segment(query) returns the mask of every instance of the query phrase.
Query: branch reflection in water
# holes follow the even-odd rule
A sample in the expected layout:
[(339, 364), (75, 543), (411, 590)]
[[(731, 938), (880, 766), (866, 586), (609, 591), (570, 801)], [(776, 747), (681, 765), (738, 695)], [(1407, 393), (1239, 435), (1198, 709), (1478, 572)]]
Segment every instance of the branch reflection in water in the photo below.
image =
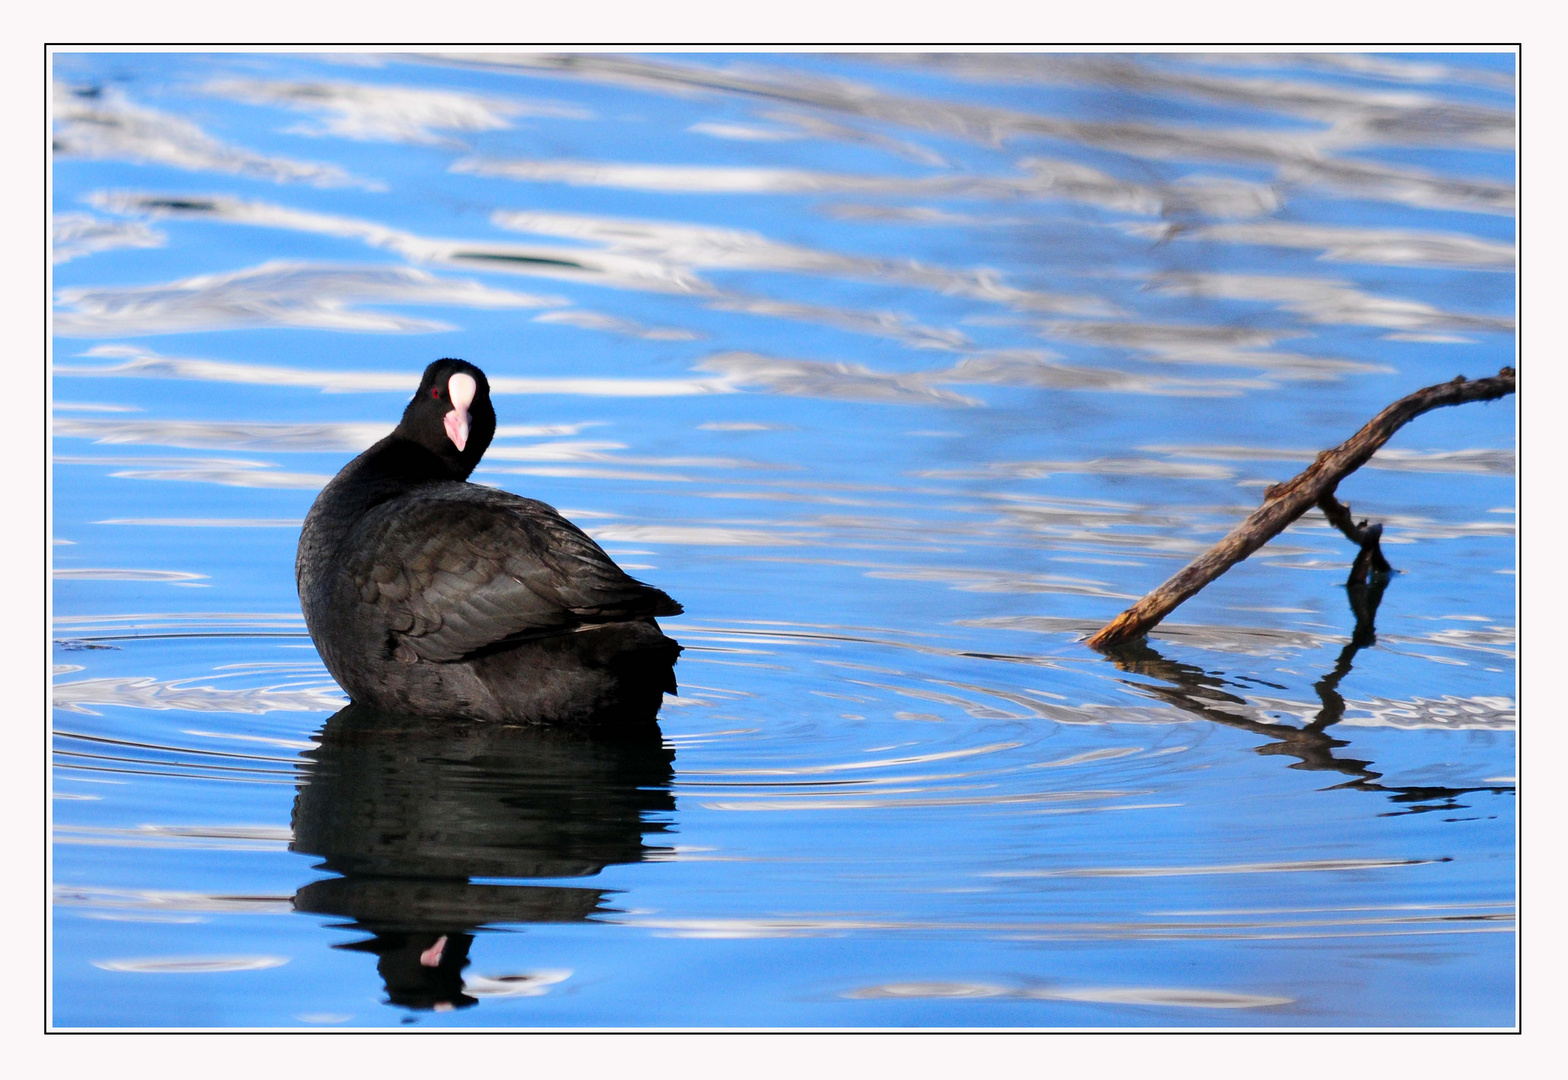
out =
[(673, 678), (667, 665), (622, 678), (612, 694), (614, 723), (570, 728), (404, 718), (352, 704), (328, 719), (304, 759), (292, 816), (293, 851), (322, 858), (317, 867), (337, 874), (300, 887), (293, 900), (297, 912), (343, 917), (370, 938), (335, 947), (374, 953), (389, 1003), (416, 1010), (465, 1008), (487, 994), (537, 994), (566, 973), (545, 972), (489, 977), (463, 976), (475, 932), (499, 924), (578, 922), (607, 911), (611, 890), (590, 887), (496, 883), (493, 879), (589, 878), (610, 865), (636, 863), (648, 856), (644, 835), (666, 832), (675, 803), (670, 789), (674, 751), (665, 747), (656, 717), (664, 685)]
[(1395, 803), (1412, 804), (1400, 814), (1460, 809), (1459, 797), (1475, 792), (1514, 792), (1513, 784), (1464, 787), (1383, 784), (1371, 761), (1336, 756), (1335, 751), (1349, 744), (1328, 734), (1327, 729), (1343, 720), (1347, 705), (1337, 686), (1351, 671), (1354, 658), (1360, 651), (1377, 644), (1375, 618), (1390, 578), (1388, 573), (1372, 570), (1365, 551), (1358, 557), (1345, 587), (1356, 624), (1350, 640), (1341, 650), (1332, 669), (1313, 684), (1322, 705), (1313, 720), (1299, 728), (1282, 723), (1261, 722), (1232, 711), (1254, 711), (1249, 701), (1226, 690), (1227, 681), (1194, 665), (1168, 660), (1142, 638), (1104, 651), (1107, 657), (1122, 671), (1163, 681), (1169, 685), (1134, 684), (1144, 691), (1183, 710), (1219, 724), (1265, 736), (1273, 741), (1256, 748), (1260, 755), (1284, 754), (1298, 759), (1290, 768), (1341, 773), (1352, 778), (1334, 788), (1386, 793)]

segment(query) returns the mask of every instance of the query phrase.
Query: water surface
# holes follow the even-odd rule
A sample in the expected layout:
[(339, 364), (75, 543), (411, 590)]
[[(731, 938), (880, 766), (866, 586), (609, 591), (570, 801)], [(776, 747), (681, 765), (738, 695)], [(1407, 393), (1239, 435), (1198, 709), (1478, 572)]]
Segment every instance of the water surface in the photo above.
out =
[[(1515, 425), (1512, 399), (1424, 415), (1339, 489), (1357, 513), (1382, 522), (1396, 577), (1373, 597), (1346, 593), (1350, 546), (1315, 511), (1184, 606), (1143, 643), (1106, 658), (1081, 640), (1222, 535), (1262, 497), (1399, 395), (1458, 374), (1487, 376), (1514, 359), (1513, 55), (151, 55), (55, 54), (53, 1017), (58, 1026), (1513, 1026), (1515, 1014)], [(610, 746), (529, 730), (358, 725), (306, 637), (291, 574), (299, 524), (321, 484), (393, 425), (426, 362), (463, 356), (490, 374), (501, 431), (474, 479), (556, 504), (632, 571), (685, 603), (665, 628), (686, 647), (653, 741)]]

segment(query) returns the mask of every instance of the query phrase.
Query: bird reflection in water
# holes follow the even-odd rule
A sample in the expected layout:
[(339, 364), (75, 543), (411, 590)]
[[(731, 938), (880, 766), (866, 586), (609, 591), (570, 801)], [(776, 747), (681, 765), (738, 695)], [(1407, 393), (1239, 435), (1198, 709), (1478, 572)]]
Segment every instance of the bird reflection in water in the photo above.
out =
[[(577, 922), (609, 910), (609, 890), (585, 887), (496, 883), (492, 880), (590, 877), (609, 865), (640, 862), (650, 853), (643, 836), (665, 832), (675, 802), (670, 789), (674, 751), (665, 747), (655, 718), (664, 688), (674, 686), (669, 662), (599, 679), (596, 713), (573, 727), (401, 718), (353, 703), (328, 719), (304, 761), (292, 818), (292, 851), (321, 857), (318, 867), (339, 875), (309, 883), (295, 893), (295, 911), (347, 918), (370, 938), (336, 947), (373, 953), (391, 1004), (414, 1010), (445, 1010), (472, 1006), (485, 994), (538, 993), (560, 975), (548, 973), (464, 979), (475, 931), (496, 924)], [(574, 662), (558, 645), (545, 662), (559, 666)]]
[(1372, 572), (1359, 558), (1346, 586), (1355, 626), (1351, 639), (1342, 649), (1332, 669), (1313, 684), (1321, 706), (1313, 720), (1300, 728), (1281, 723), (1260, 722), (1237, 713), (1251, 710), (1249, 701), (1226, 690), (1227, 680), (1198, 667), (1165, 658), (1143, 638), (1105, 651), (1107, 656), (1123, 671), (1160, 680), (1168, 685), (1136, 684), (1140, 689), (1176, 707), (1216, 723), (1266, 736), (1272, 741), (1255, 749), (1262, 755), (1286, 755), (1297, 759), (1289, 768), (1340, 773), (1351, 779), (1330, 788), (1378, 792), (1407, 807), (1395, 813), (1417, 813), (1463, 809), (1457, 799), (1473, 792), (1511, 793), (1513, 785), (1486, 785), (1463, 787), (1383, 784), (1372, 762), (1335, 754), (1349, 742), (1332, 737), (1326, 730), (1343, 719), (1347, 705), (1337, 686), (1351, 671), (1354, 658), (1360, 651), (1376, 644), (1375, 618), (1389, 580), (1387, 570)]

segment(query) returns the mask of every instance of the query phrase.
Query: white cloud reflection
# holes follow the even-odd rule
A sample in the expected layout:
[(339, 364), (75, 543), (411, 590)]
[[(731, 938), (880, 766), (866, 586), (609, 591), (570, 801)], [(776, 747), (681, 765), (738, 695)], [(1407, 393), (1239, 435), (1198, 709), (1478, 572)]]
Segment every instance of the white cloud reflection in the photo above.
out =
[[(1492, 150), (1512, 146), (1513, 116), (1510, 110), (1461, 105), (1427, 96), (1160, 70), (1146, 59), (1023, 57), (987, 53), (983, 60), (991, 71), (1009, 62), (1038, 65), (1083, 63), (1084, 74), (1145, 83), (1164, 92), (1177, 90), (1316, 121), (1318, 128), (1284, 127), (1273, 121), (1253, 127), (1212, 128), (1116, 120), (1078, 120), (1000, 107), (902, 96), (849, 80), (794, 74), (749, 61), (721, 66), (660, 58), (603, 54), (469, 54), (431, 56), (441, 63), (582, 78), (673, 94), (727, 93), (820, 110), (837, 116), (930, 132), (998, 147), (1019, 136), (1045, 136), (1108, 152), (1183, 166), (1197, 162), (1273, 168), (1276, 182), (1331, 188), (1357, 197), (1383, 199), (1413, 205), (1513, 214), (1516, 194), (1512, 182), (1482, 178), (1452, 178), (1340, 154), (1377, 142), (1467, 141)], [(959, 53), (936, 57), (888, 56), (888, 62), (962, 64), (971, 59)], [(1210, 205), (1206, 212), (1220, 216), (1254, 216), (1277, 207), (1277, 191), (1261, 209), (1224, 214)], [(571, 182), (600, 182), (611, 174), (578, 171)], [(643, 180), (671, 183), (676, 176), (639, 173)], [(1272, 185), (1229, 183), (1263, 194)], [(1153, 185), (1162, 198), (1170, 187)], [(1187, 183), (1202, 186), (1203, 181), (1189, 176)]]
[(233, 459), (162, 457), (123, 458), (90, 456), (56, 455), (52, 460), (55, 465), (81, 465), (111, 469), (109, 475), (116, 478), (206, 483), (245, 488), (318, 490), (331, 479), (331, 475), (278, 471), (268, 462)]
[[(700, 276), (702, 270), (765, 270), (897, 283), (1034, 310), (1091, 315), (1111, 314), (1114, 309), (1098, 298), (1060, 295), (1011, 288), (990, 270), (953, 270), (909, 260), (889, 260), (847, 255), (778, 242), (754, 231), (703, 225), (540, 211), (496, 211), (493, 224), (510, 231), (573, 241), (564, 245), (425, 237), (366, 220), (296, 210), (275, 204), (217, 196), (199, 197), (109, 192), (90, 196), (91, 204), (111, 212), (159, 217), (198, 217), (356, 239), (373, 247), (393, 251), (412, 261), (549, 277), (611, 287), (700, 296), (735, 304), (779, 302), (722, 289)], [(832, 310), (842, 317), (863, 316), (884, 327), (893, 325), (880, 314)]]
[(1193, 211), (1221, 217), (1250, 217), (1271, 212), (1281, 205), (1276, 193), (1266, 185), (1219, 178), (1190, 178), (1162, 186), (1122, 180), (1088, 166), (1064, 160), (1030, 157), (1017, 162), (1021, 175), (1003, 177), (951, 172), (915, 178), (834, 173), (789, 168), (707, 165), (676, 165), (558, 160), (519, 160), (472, 158), (453, 163), (452, 171), (517, 180), (673, 194), (848, 194), (934, 198), (1017, 199), (1061, 199), (1154, 216)]
[(930, 149), (909, 141), (897, 139), (848, 125), (835, 123), (820, 116), (798, 111), (777, 110), (764, 113), (763, 118), (782, 126), (764, 127), (759, 125), (722, 122), (701, 122), (690, 125), (687, 130), (715, 138), (748, 142), (776, 142), (811, 138), (872, 145), (928, 166), (945, 167), (949, 164), (941, 155)]
[[(506, 230), (566, 240), (571, 244), (454, 239), (421, 236), (367, 220), (301, 211), (274, 204), (216, 196), (196, 197), (101, 191), (88, 199), (94, 206), (116, 213), (168, 217), (192, 217), (356, 239), (372, 247), (393, 251), (412, 262), (546, 277), (601, 286), (698, 297), (717, 308), (806, 321), (895, 339), (914, 347), (962, 348), (968, 341), (960, 331), (922, 326), (899, 314), (784, 301), (720, 287), (702, 276), (706, 270), (778, 271), (902, 285), (1032, 311), (1090, 316), (1115, 315), (1115, 306), (1094, 297), (1064, 295), (1012, 287), (990, 269), (957, 270), (908, 259), (895, 260), (846, 255), (778, 242), (753, 231), (692, 224), (533, 211), (497, 211), (491, 220)], [(677, 328), (629, 329), (630, 324), (607, 324), (592, 315), (551, 314), (550, 320), (673, 341)]]
[[(1514, 119), (1511, 110), (1459, 102), (1429, 93), (1312, 81), (1276, 75), (1246, 75), (1212, 69), (1246, 63), (1256, 58), (1220, 55), (1179, 57), (1091, 54), (892, 54), (886, 60), (941, 68), (975, 80), (1048, 82), (1078, 86), (1098, 84), (1152, 96), (1173, 94), (1311, 119), (1329, 127), (1320, 138), (1325, 146), (1346, 146), (1393, 141), (1411, 144), (1466, 145), (1507, 150), (1513, 147)], [(1451, 78), (1456, 68), (1428, 67), (1425, 82)], [(1408, 70), (1384, 65), (1378, 73)], [(1300, 63), (1305, 56), (1276, 57)]]
[(1152, 276), (1148, 287), (1158, 292), (1199, 298), (1261, 302), (1270, 303), (1316, 323), (1362, 325), (1398, 331), (1426, 332), (1452, 330), (1511, 332), (1514, 326), (1512, 318), (1447, 312), (1424, 302), (1369, 294), (1344, 281), (1322, 278), (1212, 273), (1169, 273)]
[(975, 406), (982, 401), (946, 388), (950, 385), (1013, 385), (1045, 389), (1135, 393), (1173, 396), (1214, 397), (1231, 396), (1270, 385), (1256, 380), (1202, 380), (1130, 374), (1112, 369), (1082, 367), (1051, 362), (1043, 353), (1015, 350), (978, 353), (946, 367), (910, 372), (876, 371), (854, 363), (793, 359), (739, 351), (716, 354), (699, 362), (698, 369), (720, 373), (739, 386), (792, 396), (895, 403)]
[(430, 304), (491, 308), (528, 308), (558, 304), (564, 301), (493, 288), (472, 280), (438, 278), (417, 268), (389, 266), (339, 266), (276, 261), (229, 273), (200, 275), (159, 285), (114, 287), (79, 287), (59, 291), (54, 333), (66, 337), (159, 334), (252, 327), (289, 327), (358, 332), (428, 332), (452, 328), (444, 323), (363, 309), (362, 304)]
[(52, 237), (52, 261), (57, 264), (96, 252), (121, 248), (150, 248), (163, 246), (167, 239), (164, 234), (138, 222), (119, 222), (100, 219), (85, 213), (58, 214), (53, 218)]
[(806, 137), (804, 132), (787, 128), (771, 127), (762, 127), (757, 125), (713, 122), (699, 122), (689, 125), (687, 130), (721, 139), (743, 141), (788, 141)]
[(290, 129), (291, 133), (422, 144), (447, 144), (453, 141), (438, 135), (436, 131), (485, 131), (509, 128), (512, 117), (527, 116), (588, 119), (592, 114), (582, 108), (478, 95), (459, 91), (330, 81), (300, 82), (269, 80), (232, 79), (209, 82), (204, 88), (207, 92), (252, 104), (276, 105), (322, 117), (318, 125), (303, 125)]
[(52, 694), (54, 707), (68, 712), (94, 714), (93, 705), (145, 709), (258, 714), (276, 711), (336, 711), (346, 703), (341, 691), (331, 683), (301, 686), (297, 684), (229, 690), (203, 685), (192, 685), (197, 679), (165, 681), (149, 677), (106, 677), (54, 684)]
[(319, 186), (376, 186), (353, 177), (336, 166), (262, 155), (216, 140), (190, 121), (135, 104), (116, 88), (55, 83), (53, 96), (55, 129), (52, 150), (59, 155), (166, 165), (193, 171), (211, 171), (262, 178), (278, 182), (304, 182)]
[(1231, 223), (1197, 226), (1170, 224), (1128, 224), (1126, 231), (1162, 242), (1173, 240), (1218, 242), (1318, 250), (1325, 261), (1402, 266), (1415, 266), (1513, 271), (1516, 259), (1514, 245), (1458, 234), (1322, 225), (1294, 222), (1271, 222), (1263, 223)]
[(126, 568), (57, 568), (52, 571), (52, 577), (59, 580), (126, 581), (176, 583), (185, 583), (205, 579), (208, 575), (190, 572)]
[(568, 325), (584, 329), (595, 330), (652, 341), (676, 341), (693, 340), (703, 336), (696, 332), (676, 327), (648, 327), (629, 319), (578, 308), (547, 312), (534, 317), (533, 321), (541, 323)]
[(1271, 347), (1279, 340), (1302, 335), (1300, 331), (1269, 330), (1237, 325), (1167, 324), (1148, 322), (1111, 322), (1054, 320), (1037, 325), (1044, 338), (1085, 342), (1102, 347), (1131, 350), (1163, 363), (1243, 367), (1265, 372), (1276, 379), (1295, 381), (1330, 381), (1347, 374), (1387, 372), (1393, 370), (1385, 365), (1275, 350)]
[[(979, 353), (944, 367), (911, 372), (880, 371), (850, 362), (809, 360), (735, 351), (712, 354), (696, 364), (698, 373), (689, 378), (641, 379), (491, 376), (493, 394), (559, 394), (604, 397), (662, 397), (734, 393), (749, 390), (793, 396), (855, 401), (977, 407), (981, 400), (947, 388), (952, 385), (1018, 385), (1049, 389), (1212, 397), (1231, 396), (1270, 385), (1256, 380), (1181, 379), (1054, 363), (1043, 353), (1026, 351)], [(410, 392), (418, 383), (417, 371), (334, 371), (261, 365), (209, 359), (168, 357), (133, 345), (105, 344), (84, 351), (84, 358), (118, 361), (104, 364), (56, 363), (55, 376), (141, 377), (311, 388), (326, 392)], [(278, 450), (280, 440), (325, 440), (334, 446), (363, 438), (374, 425), (235, 425), (231, 431), (193, 422), (177, 430), (167, 422), (106, 422), (57, 418), (55, 434), (97, 437), (102, 441), (142, 441), (153, 436), (182, 438), (197, 446), (264, 446)], [(250, 472), (242, 474), (248, 486), (268, 483)], [(530, 428), (515, 433), (545, 434)]]
[[(806, 322), (892, 339), (914, 348), (966, 350), (970, 339), (956, 328), (924, 326), (897, 312), (869, 311), (754, 295), (719, 286), (704, 276), (714, 271), (769, 271), (893, 284), (1005, 306), (1015, 311), (1101, 320), (1123, 314), (1106, 299), (1014, 287), (990, 269), (959, 270), (916, 261), (849, 255), (775, 241), (753, 230), (545, 211), (496, 211), (491, 220), (502, 228), (567, 243), (466, 240), (422, 236), (366, 220), (301, 211), (269, 203), (228, 198), (101, 192), (88, 198), (100, 210), (155, 217), (197, 217), (355, 239), (419, 263), (526, 274), (619, 288), (699, 297), (708, 307)], [(1341, 280), (1284, 276), (1166, 273), (1150, 278), (1153, 291), (1208, 298), (1263, 301), (1318, 322), (1375, 325), (1397, 334), (1454, 340), (1453, 331), (1509, 330), (1510, 319), (1447, 312), (1422, 302), (1370, 295)], [(1328, 379), (1382, 368), (1362, 362), (1274, 351), (1269, 346), (1290, 331), (1248, 331), (1235, 341), (1233, 327), (1056, 321), (1041, 326), (1051, 334), (1138, 348), (1165, 362), (1217, 364), (1254, 368), (1286, 379)], [(1201, 239), (1327, 247), (1332, 254), (1360, 260), (1498, 266), (1511, 257), (1511, 247), (1463, 236), (1266, 223), (1198, 226), (1192, 234)], [(681, 327), (646, 327), (621, 317), (567, 309), (542, 315), (538, 319), (654, 340), (684, 340), (696, 335)], [(565, 299), (540, 297), (531, 302), (567, 307)], [(313, 317), (345, 319), (341, 306)], [(356, 310), (347, 325), (368, 316)], [(1169, 228), (1149, 225), (1163, 238)], [(391, 325), (420, 326), (416, 320)]]
[[(515, 231), (597, 244), (603, 250), (568, 248), (576, 258), (599, 256), (616, 264), (657, 268), (640, 274), (641, 279), (683, 283), (683, 291), (709, 293), (720, 307), (766, 304), (784, 307), (784, 302), (720, 290), (696, 276), (699, 270), (780, 271), (897, 284), (1030, 310), (1082, 315), (1112, 315), (1116, 308), (1100, 298), (1020, 289), (1007, 285), (996, 272), (985, 269), (960, 270), (923, 263), (912, 259), (895, 260), (843, 254), (775, 241), (755, 231), (687, 223), (615, 218), (542, 211), (497, 211), (491, 218), (498, 226)], [(910, 344), (925, 343), (960, 347), (964, 337), (956, 332), (917, 327), (901, 317), (824, 308), (815, 318), (864, 323), (867, 319)]]
[(360, 451), (391, 432), (391, 423), (288, 423), (149, 420), (128, 421), (56, 418), (52, 427), (55, 437), (87, 438), (101, 445), (156, 445), (195, 449), (300, 451), (340, 450)]
[(1302, 65), (1405, 84), (1429, 84), (1444, 82), (1512, 89), (1514, 82), (1513, 75), (1442, 63), (1433, 59), (1360, 53), (1325, 52), (1321, 53), (1189, 54), (1181, 58), (1189, 62), (1220, 64), (1233, 67), (1284, 67)]
[(1017, 1001), (1045, 1001), (1208, 1009), (1271, 1008), (1293, 1004), (1295, 999), (1283, 996), (1250, 994), (1204, 988), (1170, 987), (1088, 986), (1061, 987), (1045, 985), (1016, 988), (999, 984), (975, 982), (924, 981), (880, 984), (846, 992), (843, 997), (856, 1000), (965, 999), (990, 998)]
[(742, 384), (760, 387), (782, 395), (864, 401), (979, 406), (980, 401), (937, 386), (929, 373), (896, 373), (875, 371), (858, 364), (789, 359), (744, 352), (727, 352), (707, 358), (698, 365), (701, 370), (717, 372)]
[[(311, 388), (330, 393), (389, 392), (407, 395), (418, 386), (419, 371), (338, 371), (251, 364), (209, 359), (167, 357), (136, 346), (97, 345), (81, 354), (86, 357), (120, 360), (110, 364), (56, 364), (52, 371), (56, 376), (141, 377)], [(498, 375), (489, 378), (492, 394), (560, 394), (611, 397), (661, 397), (733, 392), (738, 388), (729, 380), (709, 378), (673, 379), (628, 379), (581, 377), (517, 377)]]
[[(1390, 471), (1482, 474), (1512, 477), (1516, 467), (1516, 455), (1512, 449), (1485, 449), (1481, 448), (1431, 451), (1382, 447), (1368, 462), (1365, 467)], [(1176, 446), (1172, 445), (1139, 446), (1140, 450), (1181, 458), (1242, 461), (1282, 461), (1311, 462), (1317, 458), (1319, 451), (1303, 449), (1209, 445)]]

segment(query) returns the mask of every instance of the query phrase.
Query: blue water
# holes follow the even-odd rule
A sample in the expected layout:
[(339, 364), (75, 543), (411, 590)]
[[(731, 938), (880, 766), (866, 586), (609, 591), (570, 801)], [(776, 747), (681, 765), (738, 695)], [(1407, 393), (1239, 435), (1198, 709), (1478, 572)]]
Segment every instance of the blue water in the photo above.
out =
[[(1140, 646), (1107, 658), (1082, 640), (1245, 517), (1262, 495), (1404, 393), (1457, 375), (1485, 376), (1514, 361), (1513, 56), (312, 55), (55, 53), (53, 1023), (60, 1027), (755, 1027), (1510, 1027), (1515, 1023), (1515, 421), (1512, 397), (1416, 419), (1338, 491), (1358, 515), (1381, 521), (1395, 574), (1362, 636), (1344, 584), (1353, 550), (1315, 511), (1179, 609)], [(628, 569), (685, 604), (664, 628), (685, 646), (656, 747), (593, 748), (526, 731), (434, 726), (384, 741), (340, 739), (328, 721), (345, 703), (306, 636), (292, 576), (299, 524), (321, 483), (393, 425), (426, 362), (467, 358), (490, 375), (501, 431), (474, 479), (556, 504)]]

